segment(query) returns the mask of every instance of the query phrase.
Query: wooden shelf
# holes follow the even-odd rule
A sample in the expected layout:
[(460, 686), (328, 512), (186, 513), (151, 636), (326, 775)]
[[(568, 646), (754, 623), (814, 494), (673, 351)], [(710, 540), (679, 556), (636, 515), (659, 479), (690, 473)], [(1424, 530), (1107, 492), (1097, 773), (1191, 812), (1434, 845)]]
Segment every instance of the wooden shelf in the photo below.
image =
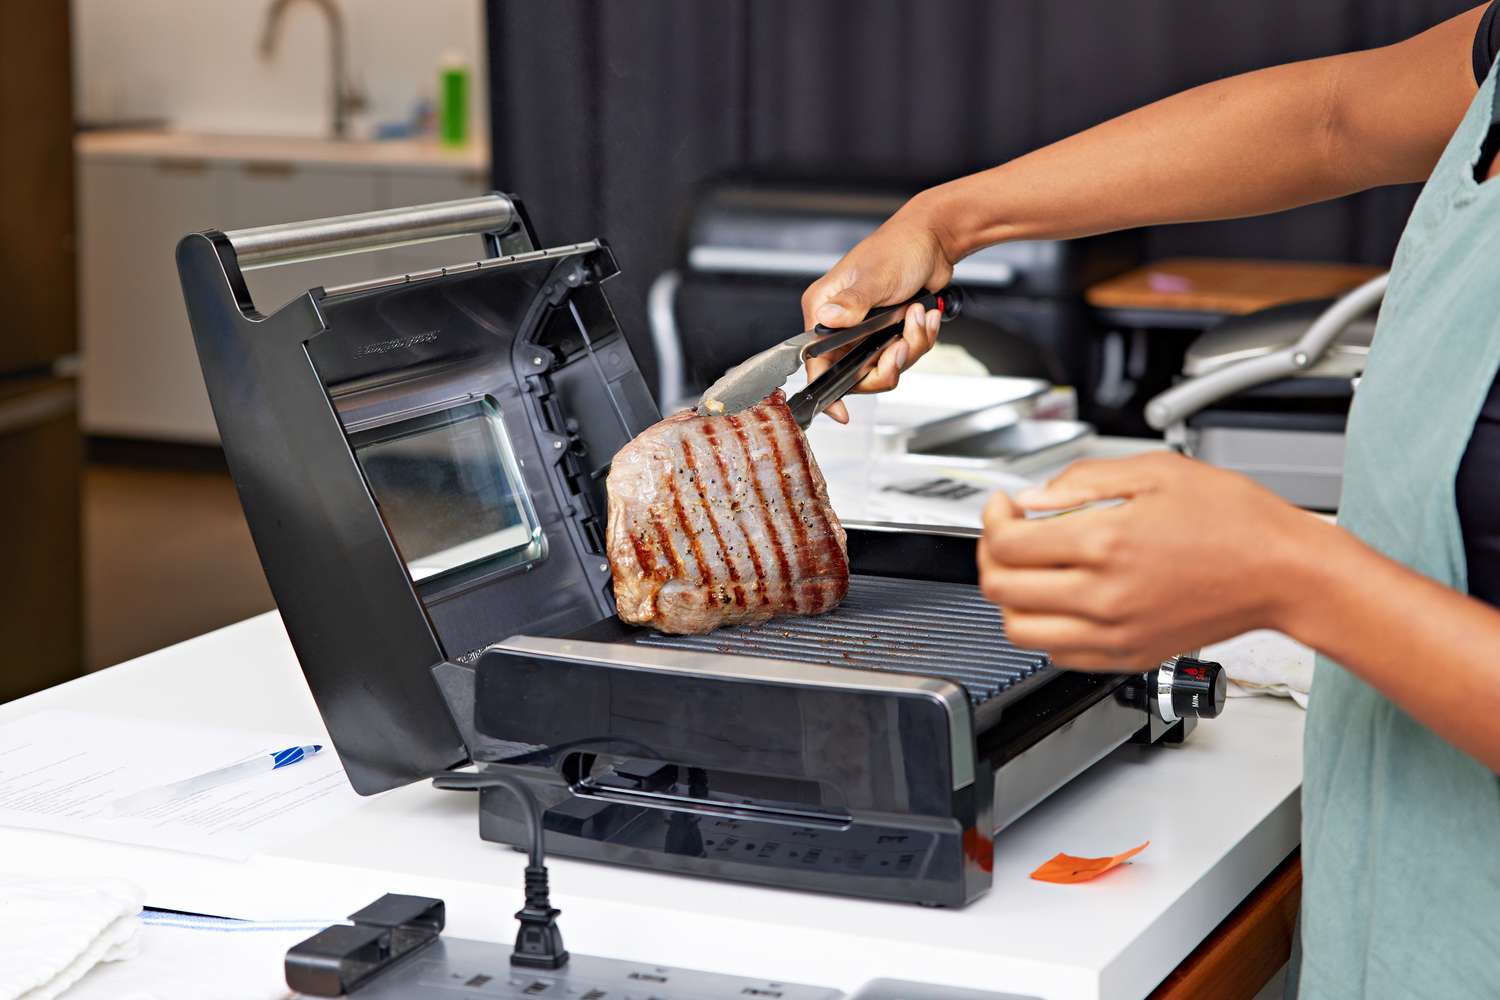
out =
[(1349, 264), (1196, 258), (1173, 258), (1155, 262), (1096, 284), (1086, 291), (1087, 303), (1099, 309), (1176, 311), (1237, 316), (1293, 301), (1335, 297), (1384, 272), (1383, 268)]
[(1300, 852), (1296, 852), (1274, 871), (1150, 995), (1149, 1000), (1197, 1000), (1202, 997), (1217, 1000), (1252, 1000), (1289, 959), (1300, 901), (1302, 879)]

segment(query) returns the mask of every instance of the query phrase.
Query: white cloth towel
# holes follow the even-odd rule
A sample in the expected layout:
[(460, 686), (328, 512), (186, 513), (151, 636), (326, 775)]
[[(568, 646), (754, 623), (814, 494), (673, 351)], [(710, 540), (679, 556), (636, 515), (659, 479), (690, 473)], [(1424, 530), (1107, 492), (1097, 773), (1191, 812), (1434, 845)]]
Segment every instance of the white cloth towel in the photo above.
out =
[(59, 1000), (288, 1000), (295, 996), (286, 986), (284, 966), (286, 950), (338, 920), (251, 922), (148, 911), (143, 917), (139, 954), (127, 961), (97, 966)]
[(0, 992), (0, 1000), (54, 1000), (98, 964), (126, 958), (135, 952), (143, 895), (137, 887), (120, 880), (39, 879), (0, 875)]
[(1314, 651), (1279, 632), (1268, 630), (1256, 630), (1204, 648), (1200, 655), (1205, 659), (1219, 662), (1226, 670), (1231, 681), (1228, 693), (1231, 697), (1270, 695), (1290, 698), (1306, 709), (1313, 678)]

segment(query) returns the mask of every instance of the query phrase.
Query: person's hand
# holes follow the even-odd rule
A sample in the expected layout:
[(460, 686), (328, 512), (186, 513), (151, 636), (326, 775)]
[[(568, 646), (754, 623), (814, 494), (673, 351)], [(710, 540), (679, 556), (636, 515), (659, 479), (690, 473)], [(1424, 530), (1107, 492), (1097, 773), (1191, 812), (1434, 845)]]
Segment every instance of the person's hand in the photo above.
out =
[[(1315, 558), (1322, 523), (1245, 477), (1166, 452), (1119, 460), (1080, 461), (1044, 487), (1023, 492), (1013, 501), (1001, 492), (988, 503), (978, 554), (981, 590), (1003, 611), (1007, 635), (1018, 647), (1046, 650), (1063, 667), (1109, 671), (1152, 667), (1166, 659), (1257, 627), (1283, 628), (1301, 598), (1294, 580), (1299, 559)], [(1027, 520), (1024, 511), (1057, 511), (1110, 499), (1124, 499), (1122, 504)]]
[[(819, 323), (836, 328), (852, 326), (873, 309), (910, 299), (924, 290), (938, 290), (950, 281), (954, 263), (945, 247), (938, 228), (933, 223), (920, 195), (885, 222), (882, 226), (848, 252), (828, 273), (808, 287), (800, 300), (807, 330)], [(930, 349), (936, 339), (941, 319), (939, 312), (914, 305), (907, 311), (901, 339), (889, 346), (853, 392), (879, 392), (894, 388), (902, 372)], [(807, 368), (809, 382), (818, 376), (838, 358), (834, 356), (809, 360)], [(849, 414), (843, 402), (835, 402), (824, 411), (836, 420), (847, 424)]]

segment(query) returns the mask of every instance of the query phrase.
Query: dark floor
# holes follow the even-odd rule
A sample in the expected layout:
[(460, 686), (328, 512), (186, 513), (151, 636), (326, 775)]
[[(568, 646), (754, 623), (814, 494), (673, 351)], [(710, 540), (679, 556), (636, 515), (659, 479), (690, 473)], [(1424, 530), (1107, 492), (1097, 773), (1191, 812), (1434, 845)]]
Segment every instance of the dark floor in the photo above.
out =
[(226, 472), (93, 463), (86, 468), (84, 486), (84, 551), (85, 667), (92, 671), (271, 609), (273, 604), (231, 481)]

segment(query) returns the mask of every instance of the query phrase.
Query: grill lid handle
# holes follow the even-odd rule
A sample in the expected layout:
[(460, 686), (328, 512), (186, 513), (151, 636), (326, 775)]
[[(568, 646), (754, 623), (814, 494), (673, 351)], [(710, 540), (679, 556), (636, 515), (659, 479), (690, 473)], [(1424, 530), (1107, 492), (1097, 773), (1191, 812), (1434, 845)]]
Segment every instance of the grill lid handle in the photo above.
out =
[(494, 193), (478, 197), (229, 231), (224, 234), (234, 249), (241, 270), (248, 270), (431, 241), (458, 236), (505, 232), (516, 224), (519, 218), (511, 199), (502, 194)]

